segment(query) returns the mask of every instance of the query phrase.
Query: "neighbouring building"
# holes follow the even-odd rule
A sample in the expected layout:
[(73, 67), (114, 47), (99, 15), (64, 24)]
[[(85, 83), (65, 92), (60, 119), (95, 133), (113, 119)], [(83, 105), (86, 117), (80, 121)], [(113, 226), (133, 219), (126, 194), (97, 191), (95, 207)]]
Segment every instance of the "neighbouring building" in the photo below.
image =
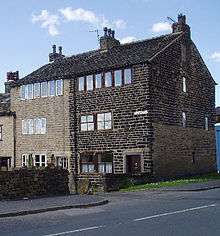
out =
[[(104, 28), (104, 34), (100, 39), (100, 49), (68, 57), (63, 56), (61, 46), (57, 54), (55, 45), (53, 51), (49, 56), (50, 63), (42, 67), (21, 79), (13, 79), (8, 86), (10, 93), (10, 117), (14, 122), (14, 127), (15, 149), (13, 155), (6, 151), (4, 155), (0, 151), (0, 155), (16, 157), (15, 166), (20, 167), (32, 164), (36, 166), (45, 166), (52, 163), (69, 169), (71, 173), (79, 179), (87, 178), (102, 185), (104, 178), (114, 178), (120, 176), (146, 177), (150, 175), (159, 178), (198, 174), (212, 171), (216, 169), (215, 153), (215, 134), (214, 130), (215, 116), (215, 82), (191, 38), (190, 28), (186, 23), (185, 15), (179, 15), (177, 22), (172, 25), (172, 33), (154, 38), (125, 44), (121, 44), (115, 37), (115, 32), (110, 29)], [(4, 123), (2, 139), (4, 143)]]

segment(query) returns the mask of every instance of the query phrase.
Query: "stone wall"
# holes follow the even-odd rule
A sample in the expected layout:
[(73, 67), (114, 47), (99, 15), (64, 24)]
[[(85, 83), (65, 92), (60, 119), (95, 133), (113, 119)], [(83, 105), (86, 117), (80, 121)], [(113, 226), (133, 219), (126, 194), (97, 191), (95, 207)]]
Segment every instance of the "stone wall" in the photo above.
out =
[(0, 199), (17, 199), (27, 197), (47, 196), (60, 195), (69, 194), (68, 181), (68, 171), (66, 170), (54, 168), (54, 169), (47, 168), (41, 169), (26, 169), (22, 168), (17, 170), (9, 171), (0, 171)]
[(169, 125), (163, 125), (155, 123), (153, 124), (154, 130), (154, 134), (153, 157), (154, 175), (158, 177), (167, 177), (184, 176), (205, 173), (212, 172), (216, 170), (215, 150), (215, 134), (213, 130), (208, 131), (196, 128), (184, 128), (179, 126)]
[(15, 120), (14, 116), (10, 115), (3, 115), (5, 116), (0, 116), (0, 126), (2, 126), (2, 140), (0, 140), (0, 157), (6, 157), (11, 158), (11, 162), (13, 167), (14, 157), (14, 118)]
[[(70, 145), (69, 120), (69, 80), (63, 80), (64, 87), (62, 96), (42, 97), (30, 100), (20, 100), (20, 87), (13, 87), (11, 90), (11, 111), (16, 112), (16, 165), (17, 167), (21, 166), (21, 158), (22, 154), (46, 154), (48, 161), (52, 155), (57, 156), (62, 156), (70, 158), (71, 154)], [(22, 135), (22, 120), (27, 119), (33, 119), (36, 118), (47, 118), (46, 130), (46, 134), (42, 134)]]
[[(77, 91), (77, 86), (74, 87), (74, 81), (71, 79), (70, 110), (71, 118), (70, 122), (72, 138), (71, 139), (71, 144), (74, 148), (74, 131), (75, 117), (73, 115), (76, 109), (77, 127), (77, 143), (78, 141), (77, 149), (79, 154), (88, 151), (100, 152), (109, 151), (113, 151), (114, 161), (114, 173), (124, 173), (123, 152), (136, 148), (140, 148), (144, 149), (151, 141), (152, 134), (149, 131), (151, 128), (148, 115), (134, 115), (135, 111), (144, 111), (149, 109), (149, 97), (148, 95), (149, 91), (148, 84), (149, 72), (147, 64), (140, 64), (132, 67), (133, 71), (132, 83), (131, 84), (119, 87), (113, 87), (97, 89), (93, 91), (81, 92)], [(100, 112), (112, 112), (113, 126), (112, 130), (101, 130), (103, 131), (96, 130), (88, 132), (80, 132), (80, 116), (84, 114), (95, 114)], [(151, 167), (148, 162), (148, 153), (144, 152), (144, 165), (143, 172), (148, 171)], [(74, 90), (76, 90), (76, 100), (74, 104)]]

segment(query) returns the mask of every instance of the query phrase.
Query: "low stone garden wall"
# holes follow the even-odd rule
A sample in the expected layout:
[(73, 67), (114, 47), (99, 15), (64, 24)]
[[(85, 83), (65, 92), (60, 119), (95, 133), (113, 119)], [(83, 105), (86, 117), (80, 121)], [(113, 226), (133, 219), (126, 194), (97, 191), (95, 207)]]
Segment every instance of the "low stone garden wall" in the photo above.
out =
[(28, 169), (24, 168), (10, 171), (0, 171), (0, 200), (7, 199), (20, 199), (26, 197), (48, 196), (57, 195), (63, 195), (69, 193), (68, 180), (69, 182), (68, 175), (68, 171), (66, 170), (55, 168), (47, 168), (42, 169)]
[(95, 173), (91, 174), (80, 174), (78, 177), (78, 189), (80, 193), (85, 193), (91, 188), (95, 191), (117, 191), (121, 188), (129, 186), (131, 184), (136, 184), (149, 183), (155, 181), (153, 177), (151, 175), (147, 174), (137, 174), (133, 175), (125, 174), (104, 174)]

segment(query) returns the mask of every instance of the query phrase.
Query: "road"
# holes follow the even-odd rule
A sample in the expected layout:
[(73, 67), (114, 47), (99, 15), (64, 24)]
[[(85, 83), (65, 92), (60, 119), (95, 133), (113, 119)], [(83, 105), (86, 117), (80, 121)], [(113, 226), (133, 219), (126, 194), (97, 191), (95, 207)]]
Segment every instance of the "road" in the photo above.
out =
[(120, 235), (133, 236), (147, 236), (152, 235), (156, 236), (173, 235), (201, 236), (205, 235), (220, 236), (220, 189), (211, 190), (198, 192), (149, 192), (143, 191), (127, 193), (112, 193), (107, 195), (110, 201), (108, 205), (84, 209), (77, 209), (63, 210), (39, 214), (0, 219), (0, 236), (60, 236), (64, 235), (89, 236), (103, 235), (106, 236), (111, 235), (116, 236)]

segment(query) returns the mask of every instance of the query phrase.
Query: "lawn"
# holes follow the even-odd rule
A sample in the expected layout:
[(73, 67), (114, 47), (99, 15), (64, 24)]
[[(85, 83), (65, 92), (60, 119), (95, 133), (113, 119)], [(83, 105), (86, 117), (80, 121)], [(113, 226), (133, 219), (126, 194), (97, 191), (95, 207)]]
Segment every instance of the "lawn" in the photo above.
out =
[(170, 180), (171, 181), (165, 181), (153, 183), (139, 184), (132, 184), (128, 186), (125, 188), (120, 189), (120, 191), (129, 191), (146, 190), (150, 190), (157, 189), (163, 187), (171, 187), (175, 186), (188, 184), (193, 183), (197, 183), (206, 182), (212, 180), (220, 179), (220, 174), (216, 173), (209, 173), (211, 174), (202, 175), (198, 176), (188, 177)]

